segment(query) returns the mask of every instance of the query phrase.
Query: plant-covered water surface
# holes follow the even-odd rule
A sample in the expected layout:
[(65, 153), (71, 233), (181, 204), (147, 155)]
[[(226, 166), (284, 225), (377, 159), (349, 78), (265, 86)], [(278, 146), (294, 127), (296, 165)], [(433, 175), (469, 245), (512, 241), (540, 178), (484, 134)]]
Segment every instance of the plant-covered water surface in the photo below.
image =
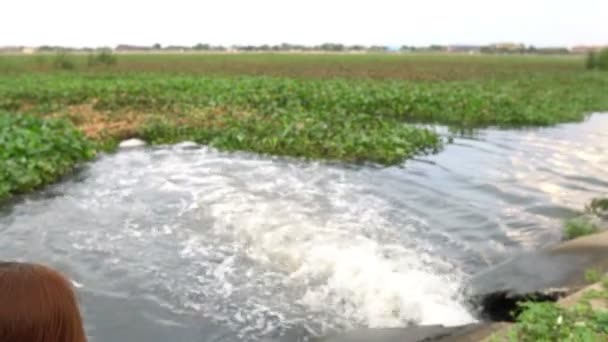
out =
[(73, 168), (77, 163), (91, 159), (95, 154), (95, 146), (66, 120), (44, 119), (28, 116), (0, 113), (0, 200), (11, 194), (24, 192), (53, 181)]
[[(190, 139), (228, 151), (237, 150), (276, 155), (355, 162), (373, 162), (387, 165), (400, 163), (416, 155), (438, 151), (444, 143), (432, 126), (437, 124), (464, 129), (492, 126), (507, 127), (542, 126), (582, 120), (591, 112), (608, 109), (608, 74), (584, 70), (584, 60), (556, 58), (471, 57), (339, 56), (169, 56), (113, 56), (95, 59), (73, 56), (54, 57), (70, 62), (73, 68), (51, 68), (49, 58), (3, 57), (7, 72), (0, 72), (0, 109), (12, 113), (26, 113), (43, 118), (62, 118), (69, 121), (89, 138), (111, 148), (120, 139), (139, 137), (153, 143), (171, 143)], [(20, 180), (19, 189), (32, 187), (40, 182)], [(2, 125), (14, 125), (6, 120)], [(144, 68), (137, 68), (137, 60)]]

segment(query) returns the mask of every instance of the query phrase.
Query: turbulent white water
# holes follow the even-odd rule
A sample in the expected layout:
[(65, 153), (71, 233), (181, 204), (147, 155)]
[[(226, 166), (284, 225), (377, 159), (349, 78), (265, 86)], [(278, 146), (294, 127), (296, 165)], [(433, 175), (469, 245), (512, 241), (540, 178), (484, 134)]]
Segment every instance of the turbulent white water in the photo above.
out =
[[(242, 171), (227, 177), (210, 179), (197, 196), (198, 208), (214, 221), (213, 233), (237, 244), (241, 252), (262, 268), (273, 272), (279, 277), (267, 277), (258, 273), (263, 288), (286, 289), (285, 298), (273, 304), (287, 306), (281, 309), (288, 312), (293, 303), (301, 304), (305, 311), (319, 313), (323, 319), (317, 323), (337, 322), (343, 325), (361, 324), (374, 327), (385, 326), (402, 326), (408, 323), (436, 323), (457, 324), (471, 320), (456, 294), (461, 279), (452, 265), (433, 256), (430, 246), (404, 247), (394, 232), (401, 230), (415, 233), (413, 227), (389, 221), (385, 211), (389, 203), (367, 192), (356, 177), (343, 169), (314, 165), (288, 171), (274, 163), (257, 163), (233, 167)], [(239, 265), (232, 265), (228, 272), (240, 273)], [(230, 284), (231, 291), (240, 291), (239, 284)], [(204, 243), (192, 249), (206, 248)]]
[(397, 232), (417, 232), (405, 219), (399, 222), (388, 220), (386, 211), (390, 204), (370, 192), (364, 184), (371, 181), (353, 170), (320, 164), (283, 163), (257, 158), (236, 158), (206, 148), (184, 149), (179, 146), (172, 149), (128, 151), (105, 159), (94, 166), (102, 168), (96, 180), (100, 186), (119, 178), (119, 186), (108, 194), (110, 202), (99, 202), (100, 195), (93, 196), (94, 206), (105, 205), (144, 206), (143, 199), (133, 191), (155, 192), (157, 198), (175, 197), (175, 223), (158, 227), (127, 224), (112, 240), (126, 234), (143, 241), (169, 237), (175, 247), (177, 268), (167, 275), (173, 280), (168, 282), (161, 278), (150, 280), (154, 286), (181, 297), (178, 302), (164, 303), (177, 309), (195, 310), (205, 316), (233, 325), (244, 335), (263, 334), (269, 329), (279, 329), (283, 326), (302, 325), (317, 333), (337, 328), (342, 329), (360, 325), (373, 327), (402, 326), (412, 323), (460, 324), (472, 320), (457, 293), (463, 277), (452, 264), (434, 255), (431, 244), (419, 244), (412, 235), (409, 246), (403, 244)]
[(462, 324), (473, 320), (459, 291), (469, 275), (520, 250), (535, 248), (560, 239), (561, 222), (592, 197), (608, 190), (603, 171), (607, 169), (608, 116), (597, 116), (585, 124), (526, 131), (485, 130), (474, 136), (457, 140), (439, 155), (408, 162), (404, 167), (351, 166), (226, 153), (188, 143), (170, 147), (128, 149), (99, 159), (71, 179), (0, 209), (0, 258), (38, 261), (50, 264), (72, 276), (79, 286), (91, 341), (229, 341), (271, 338), (292, 341), (356, 327), (393, 327), (414, 324)]

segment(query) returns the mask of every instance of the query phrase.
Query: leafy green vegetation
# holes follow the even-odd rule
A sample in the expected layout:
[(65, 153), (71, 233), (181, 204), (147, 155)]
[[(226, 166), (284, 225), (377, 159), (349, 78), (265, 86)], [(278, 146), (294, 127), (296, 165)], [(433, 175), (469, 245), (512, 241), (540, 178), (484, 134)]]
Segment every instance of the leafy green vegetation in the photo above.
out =
[[(266, 76), (311, 79), (330, 79), (334, 78), (420, 81), (505, 80), (545, 75), (566, 76), (583, 71), (584, 56), (533, 56), (511, 55), (481, 55), (473, 56), (454, 54), (372, 54), (283, 54), (279, 53), (229, 54), (214, 53), (202, 54), (187, 54), (114, 54), (118, 62), (109, 69), (117, 73), (162, 73), (168, 75), (180, 74), (213, 76)], [(43, 64), (39, 63), (38, 54), (29, 56), (2, 56), (8, 66), (21, 73), (40, 72), (53, 72), (57, 69), (51, 63)], [(88, 72), (87, 55), (72, 54), (68, 56), (74, 63), (76, 72)]]
[(608, 198), (594, 198), (589, 204), (585, 206), (585, 210), (584, 214), (568, 220), (564, 224), (564, 239), (569, 240), (582, 236), (593, 234), (600, 231), (600, 227), (598, 224), (603, 220), (608, 219)]
[(43, 119), (31, 116), (0, 113), (0, 165), (0, 200), (14, 194), (28, 191), (53, 181), (73, 168), (75, 164), (91, 159), (95, 154), (94, 144), (84, 137), (82, 133), (73, 127), (70, 123), (63, 120)]
[[(576, 341), (608, 341), (608, 310), (596, 309), (592, 306), (591, 300), (601, 301), (605, 307), (608, 302), (608, 277), (604, 277), (601, 281), (602, 286), (601, 290), (592, 290), (586, 293), (578, 303), (570, 307), (564, 307), (552, 302), (530, 302), (522, 303), (522, 310), (513, 329), (509, 332), (509, 341), (545, 341), (549, 342)], [(595, 281), (601, 278), (598, 271), (588, 272), (588, 279)]]
[(604, 219), (608, 219), (608, 198), (596, 198), (591, 201), (591, 202), (586, 208), (586, 212), (597, 216)]
[(608, 48), (604, 48), (598, 52), (593, 51), (589, 52), (587, 56), (586, 65), (587, 69), (591, 70), (596, 69), (604, 71), (608, 71)]
[[(521, 311), (517, 318), (514, 328), (509, 331), (508, 340), (513, 341), (545, 341), (549, 342), (574, 341), (608, 341), (608, 276), (604, 276), (600, 269), (591, 268), (585, 271), (585, 278), (588, 283), (601, 283), (601, 289), (588, 291), (575, 306), (565, 307), (555, 302), (528, 302), (520, 303)], [(585, 214), (565, 222), (565, 238), (569, 240), (582, 236), (599, 232), (599, 226), (594, 222), (594, 218), (603, 219), (608, 211), (608, 198), (595, 198), (585, 207)], [(594, 308), (591, 303), (592, 299), (601, 301), (603, 309)], [(494, 335), (493, 340), (500, 341), (498, 337)]]
[(608, 339), (608, 312), (593, 309), (588, 303), (580, 303), (572, 308), (563, 308), (553, 303), (524, 303), (522, 306), (524, 310), (520, 315), (514, 330), (515, 341), (553, 341), (557, 342), (568, 341), (604, 341)]
[(608, 71), (608, 48), (606, 48), (601, 50), (597, 58), (597, 68), (604, 71)]
[(600, 270), (596, 268), (592, 268), (585, 270), (585, 280), (589, 283), (594, 283), (598, 282), (602, 280), (602, 275)]
[(66, 53), (61, 52), (56, 54), (54, 59), (53, 62), (54, 67), (61, 70), (72, 70), (76, 68), (76, 66), (71, 56)]
[(282, 55), (262, 54), (226, 55), (118, 55), (102, 52), (95, 55), (68, 55), (2, 56), (0, 63), (0, 110), (13, 113), (26, 113), (43, 118), (65, 118), (96, 142), (99, 149), (112, 150), (122, 138), (140, 137), (152, 143), (170, 143), (182, 140), (193, 140), (225, 150), (240, 150), (268, 154), (320, 159), (396, 164), (418, 154), (436, 151), (442, 147), (442, 138), (430, 125), (439, 124), (461, 129), (471, 129), (488, 126), (513, 127), (550, 125), (565, 122), (583, 120), (589, 112), (608, 109), (608, 75), (604, 73), (586, 72), (579, 57), (389, 55)]
[[(545, 125), (566, 121), (583, 120), (586, 111), (608, 107), (602, 89), (608, 88), (608, 79), (590, 73), (564, 79), (545, 77), (496, 82), (461, 81), (438, 83), (395, 81), (305, 80), (262, 77), (202, 77), (135, 74), (122, 75), (106, 74), (83, 75), (65, 74), (30, 74), (20, 76), (0, 77), (0, 109), (15, 111), (25, 109), (40, 114), (56, 114), (71, 106), (90, 104), (95, 114), (105, 116), (107, 126), (121, 119), (121, 112), (137, 113), (141, 118), (137, 134), (155, 141), (169, 142), (178, 139), (195, 139), (225, 149), (242, 149), (257, 152), (305, 157), (350, 160), (368, 160), (388, 164), (397, 163), (421, 151), (436, 150), (440, 145), (438, 134), (407, 123), (437, 123), (463, 127)], [(81, 119), (73, 121), (78, 127), (81, 123)]]
[(87, 63), (88, 67), (93, 67), (101, 65), (102, 66), (111, 66), (117, 64), (118, 59), (112, 52), (112, 51), (108, 49), (104, 49), (97, 53), (88, 55)]
[[(242, 150), (279, 155), (352, 161), (370, 161), (388, 164), (398, 163), (416, 154), (439, 149), (442, 141), (434, 131), (412, 124), (441, 124), (459, 127), (479, 127), (494, 125), (505, 127), (547, 125), (584, 119), (587, 112), (608, 108), (608, 99), (603, 92), (608, 86), (608, 77), (602, 74), (579, 72), (564, 77), (553, 74), (519, 77), (508, 80), (469, 80), (438, 82), (393, 80), (312, 79), (262, 77), (204, 77), (157, 73), (119, 73), (100, 71), (88, 73), (35, 73), (0, 75), (0, 109), (11, 111), (27, 111), (41, 115), (73, 114), (66, 116), (87, 133), (92, 129), (91, 120), (97, 127), (96, 132), (115, 138), (138, 136), (156, 142), (172, 142), (182, 139), (194, 140), (228, 150)], [(126, 116), (137, 117), (129, 123), (130, 130), (119, 130)]]
[(575, 218), (565, 221), (564, 227), (565, 239), (568, 240), (574, 239), (583, 236), (593, 234), (599, 231), (599, 227), (589, 220), (591, 219), (584, 216), (579, 217)]
[(587, 53), (587, 56), (585, 65), (587, 70), (592, 70), (596, 68), (596, 59), (597, 59), (595, 51), (591, 51)]
[(348, 115), (327, 115), (317, 112), (286, 112), (280, 111), (268, 115), (223, 113), (221, 118), (214, 118), (204, 114), (197, 119), (187, 118), (188, 124), (172, 122), (161, 116), (152, 119), (139, 130), (139, 136), (153, 143), (171, 143), (187, 140), (192, 140), (226, 150), (244, 150), (261, 153), (311, 158), (353, 161), (369, 161), (388, 164), (397, 163), (416, 154), (438, 150), (442, 143), (439, 137), (432, 131), (411, 126), (390, 118), (385, 119), (362, 113), (352, 113)]
[(292, 111), (322, 112), (326, 115), (347, 115), (351, 113), (362, 113), (409, 122), (435, 123), (465, 127), (495, 125), (503, 126), (548, 125), (562, 122), (582, 120), (588, 112), (608, 108), (608, 98), (604, 95), (608, 85), (607, 75), (579, 72), (562, 77), (551, 74), (510, 79), (497, 81), (493, 79), (444, 82), (422, 82), (387, 80), (383, 81), (336, 79), (323, 80), (263, 77), (205, 77), (141, 73), (119, 74), (98, 72), (90, 74), (32, 74), (0, 76), (0, 108), (12, 110), (26, 104), (43, 110), (95, 101), (95, 108), (112, 111), (125, 108), (149, 112), (184, 113), (191, 109), (238, 108), (272, 114), (282, 110)]

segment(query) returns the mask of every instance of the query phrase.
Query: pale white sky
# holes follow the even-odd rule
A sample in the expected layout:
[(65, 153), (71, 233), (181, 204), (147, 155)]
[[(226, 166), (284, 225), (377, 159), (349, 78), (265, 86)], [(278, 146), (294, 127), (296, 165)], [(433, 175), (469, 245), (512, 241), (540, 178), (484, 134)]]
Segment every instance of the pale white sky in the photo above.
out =
[(144, 1), (122, 0), (2, 0), (0, 6), (0, 45), (20, 45), (113, 46), (121, 43), (150, 45), (154, 43), (184, 45), (203, 43), (228, 45), (237, 44), (276, 44), (284, 42), (312, 45), (327, 42), (336, 42), (348, 44), (417, 45), (461, 43), (476, 44), (511, 41), (542, 46), (587, 44), (608, 44), (608, 0), (342, 0), (150, 0)]

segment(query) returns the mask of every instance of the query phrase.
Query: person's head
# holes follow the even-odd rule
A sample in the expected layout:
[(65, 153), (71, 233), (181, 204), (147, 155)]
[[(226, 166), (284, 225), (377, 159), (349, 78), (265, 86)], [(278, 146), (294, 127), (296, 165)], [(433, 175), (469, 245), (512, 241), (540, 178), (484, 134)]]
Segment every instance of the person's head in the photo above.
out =
[(0, 262), (0, 341), (5, 342), (87, 342), (77, 301), (70, 282), (59, 273), (45, 266), (27, 263), (9, 262)]

